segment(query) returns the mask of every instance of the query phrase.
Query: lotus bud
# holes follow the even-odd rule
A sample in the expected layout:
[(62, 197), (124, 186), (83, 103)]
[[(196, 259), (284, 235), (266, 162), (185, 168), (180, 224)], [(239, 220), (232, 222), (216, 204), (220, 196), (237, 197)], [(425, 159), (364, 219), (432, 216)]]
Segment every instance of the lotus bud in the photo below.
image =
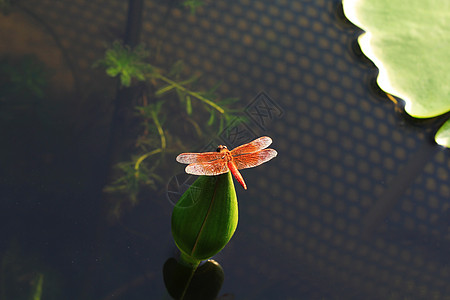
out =
[(181, 197), (174, 208), (172, 216), (172, 234), (175, 242), (181, 253), (181, 261), (192, 266), (198, 265), (200, 261), (208, 259), (222, 250), (232, 237), (236, 229), (238, 221), (238, 207), (236, 193), (230, 172), (216, 176), (200, 176)]

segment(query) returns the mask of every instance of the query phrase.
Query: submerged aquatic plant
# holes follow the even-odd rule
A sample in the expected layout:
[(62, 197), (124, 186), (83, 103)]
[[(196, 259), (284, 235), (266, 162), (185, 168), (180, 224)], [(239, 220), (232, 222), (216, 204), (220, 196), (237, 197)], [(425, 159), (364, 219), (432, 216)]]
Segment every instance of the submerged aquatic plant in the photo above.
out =
[[(141, 187), (145, 186), (157, 189), (157, 184), (163, 180), (159, 168), (162, 159), (167, 151), (178, 151), (186, 134), (183, 130), (189, 127), (198, 138), (205, 139), (222, 131), (231, 121), (237, 119), (239, 111), (230, 107), (237, 102), (238, 98), (230, 98), (220, 99), (216, 91), (220, 86), (220, 82), (208, 90), (193, 88), (199, 85), (199, 76), (197, 75), (182, 79), (183, 63), (179, 61), (175, 63), (167, 74), (145, 60), (149, 58), (148, 53), (142, 45), (132, 49), (119, 43), (114, 43), (111, 48), (106, 51), (104, 58), (94, 65), (106, 67), (106, 73), (112, 77), (120, 77), (121, 85), (127, 87), (133, 87), (135, 82), (142, 81), (145, 85), (144, 89), (141, 82), (139, 97), (136, 101), (136, 118), (140, 120), (139, 130), (135, 142), (136, 151), (131, 160), (119, 163), (117, 167), (122, 175), (103, 190), (107, 192), (118, 192), (128, 195), (133, 204), (137, 202), (139, 192)], [(177, 115), (177, 120), (168, 117)]]
[(0, 98), (5, 98), (18, 97), (23, 99), (36, 98), (44, 98), (44, 91), (48, 83), (48, 77), (43, 63), (33, 56), (25, 56), (19, 59), (11, 59), (5, 58), (0, 61)]
[(184, 0), (182, 4), (184, 6), (189, 8), (191, 14), (195, 14), (197, 8), (203, 6), (205, 4), (204, 1), (198, 0)]
[(140, 81), (145, 81), (145, 75), (153, 72), (152, 66), (144, 61), (149, 55), (149, 53), (142, 45), (132, 49), (128, 46), (126, 46), (119, 42), (114, 42), (111, 48), (106, 50), (105, 57), (97, 62), (94, 66), (101, 66), (105, 67), (107, 75), (114, 77), (119, 76), (122, 85), (126, 87), (130, 86), (133, 79)]
[(0, 299), (27, 299), (38, 300), (43, 299), (43, 294), (47, 294), (46, 299), (60, 299), (62, 296), (56, 273), (43, 261), (36, 257), (36, 253), (20, 244), (17, 240), (14, 239), (4, 243), (5, 247), (0, 254)]

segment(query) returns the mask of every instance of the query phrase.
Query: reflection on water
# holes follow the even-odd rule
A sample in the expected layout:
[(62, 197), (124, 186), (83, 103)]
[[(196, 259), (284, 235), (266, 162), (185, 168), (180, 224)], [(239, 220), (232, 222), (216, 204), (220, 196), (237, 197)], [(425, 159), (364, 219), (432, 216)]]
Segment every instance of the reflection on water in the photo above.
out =
[(222, 267), (215, 260), (209, 260), (202, 264), (194, 270), (177, 262), (174, 258), (169, 258), (164, 265), (163, 272), (165, 285), (170, 295), (175, 299), (216, 299), (221, 288), (225, 277)]

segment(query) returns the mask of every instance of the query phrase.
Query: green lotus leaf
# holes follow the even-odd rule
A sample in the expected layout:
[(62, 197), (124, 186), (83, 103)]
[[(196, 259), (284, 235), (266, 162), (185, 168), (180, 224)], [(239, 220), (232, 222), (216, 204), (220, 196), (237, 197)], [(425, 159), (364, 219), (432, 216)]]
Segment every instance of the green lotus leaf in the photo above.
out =
[[(375, 63), (379, 70), (377, 81), (381, 89), (404, 100), (406, 104), (405, 109), (407, 113), (414, 117), (421, 118), (435, 117), (450, 111), (450, 0), (434, 0), (430, 1), (416, 0), (343, 0), (343, 7), (346, 18), (366, 32), (357, 39), (364, 54)], [(448, 143), (444, 146), (450, 147)]]
[(437, 143), (446, 147), (449, 147), (450, 149), (450, 122), (448, 119), (444, 124), (438, 131), (436, 134), (435, 139)]

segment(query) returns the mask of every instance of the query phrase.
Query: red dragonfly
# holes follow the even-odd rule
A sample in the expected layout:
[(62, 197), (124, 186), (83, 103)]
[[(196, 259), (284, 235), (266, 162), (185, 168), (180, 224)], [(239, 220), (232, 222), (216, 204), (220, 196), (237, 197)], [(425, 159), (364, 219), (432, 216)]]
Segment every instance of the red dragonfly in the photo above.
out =
[(264, 163), (277, 156), (277, 152), (273, 149), (266, 149), (272, 142), (271, 137), (263, 136), (249, 143), (237, 147), (230, 151), (226, 146), (219, 145), (216, 152), (192, 153), (183, 153), (177, 156), (176, 160), (180, 163), (189, 164), (185, 169), (186, 173), (196, 175), (206, 175), (210, 176), (219, 175), (230, 171), (245, 190), (247, 187), (242, 176), (238, 170), (255, 167)]

